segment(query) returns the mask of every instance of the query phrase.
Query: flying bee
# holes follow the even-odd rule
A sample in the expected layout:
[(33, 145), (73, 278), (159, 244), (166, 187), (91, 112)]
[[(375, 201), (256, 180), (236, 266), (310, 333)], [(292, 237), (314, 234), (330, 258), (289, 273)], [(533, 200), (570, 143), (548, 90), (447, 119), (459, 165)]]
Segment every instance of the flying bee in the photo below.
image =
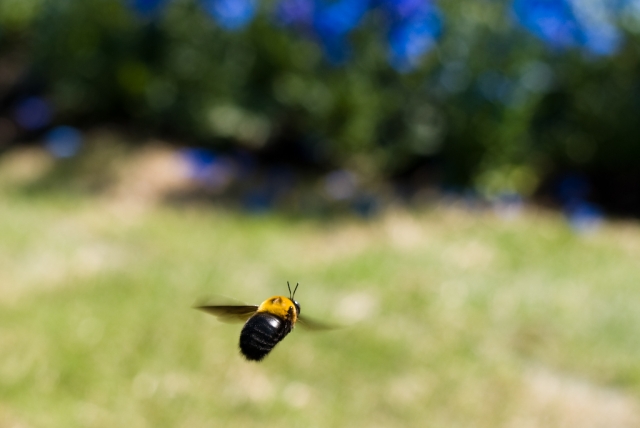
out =
[(259, 305), (210, 305), (196, 306), (196, 308), (215, 315), (219, 320), (229, 322), (245, 322), (240, 334), (239, 346), (241, 352), (247, 360), (260, 361), (264, 359), (275, 346), (289, 334), (297, 323), (308, 328), (318, 330), (334, 328), (330, 325), (300, 317), (300, 305), (294, 298), (299, 284), (297, 284), (292, 292), (288, 281), (289, 297), (281, 296), (273, 296), (264, 301)]

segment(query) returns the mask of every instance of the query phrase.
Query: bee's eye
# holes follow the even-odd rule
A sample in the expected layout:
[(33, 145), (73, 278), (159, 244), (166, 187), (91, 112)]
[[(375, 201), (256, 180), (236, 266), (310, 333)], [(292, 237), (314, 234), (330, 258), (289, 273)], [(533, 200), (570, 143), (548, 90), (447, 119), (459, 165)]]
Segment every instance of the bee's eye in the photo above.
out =
[(296, 310), (298, 316), (300, 313), (300, 306), (298, 302), (294, 300), (294, 302), (293, 300)]

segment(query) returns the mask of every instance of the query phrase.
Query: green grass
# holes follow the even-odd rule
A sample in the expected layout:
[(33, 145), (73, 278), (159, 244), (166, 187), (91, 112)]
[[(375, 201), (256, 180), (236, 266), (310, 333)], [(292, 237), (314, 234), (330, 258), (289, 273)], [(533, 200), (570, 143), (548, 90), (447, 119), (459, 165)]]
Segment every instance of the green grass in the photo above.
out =
[[(487, 213), (468, 213), (454, 209), (436, 209), (415, 213), (394, 210), (370, 222), (346, 218), (321, 221), (275, 215), (255, 217), (208, 207), (130, 209), (100, 198), (43, 193), (26, 196), (5, 191), (0, 202), (0, 427), (285, 427), (501, 427), (638, 426), (640, 382), (640, 230), (636, 224), (607, 224), (595, 234), (578, 237), (556, 215), (531, 212), (509, 222)], [(297, 296), (304, 314), (349, 324), (348, 328), (318, 334), (297, 328), (260, 364), (243, 361), (236, 346), (241, 325), (223, 324), (190, 306), (209, 295), (221, 294), (252, 303), (286, 292), (286, 280), (301, 283)]]

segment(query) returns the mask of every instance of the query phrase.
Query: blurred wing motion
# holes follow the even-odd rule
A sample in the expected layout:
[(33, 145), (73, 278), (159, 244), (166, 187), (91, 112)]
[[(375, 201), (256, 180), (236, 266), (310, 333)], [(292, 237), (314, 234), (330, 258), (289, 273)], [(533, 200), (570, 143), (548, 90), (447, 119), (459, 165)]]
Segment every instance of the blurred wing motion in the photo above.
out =
[(324, 330), (328, 330), (340, 328), (341, 326), (333, 324), (323, 322), (303, 316), (298, 317), (297, 325), (298, 324), (305, 329), (319, 331)]
[(253, 305), (203, 305), (201, 306), (196, 306), (195, 308), (211, 314), (217, 317), (219, 321), (229, 323), (240, 322), (244, 322), (250, 318), (257, 310), (259, 306)]
[[(211, 314), (217, 317), (219, 321), (227, 323), (233, 323), (246, 322), (251, 316), (255, 314), (259, 306), (257, 305), (247, 305), (242, 301), (225, 296), (219, 295), (215, 295), (207, 299), (208, 303), (196, 304), (194, 308)], [(304, 316), (298, 316), (296, 324), (307, 330), (315, 331), (330, 330), (343, 327), (344, 326), (325, 322)]]

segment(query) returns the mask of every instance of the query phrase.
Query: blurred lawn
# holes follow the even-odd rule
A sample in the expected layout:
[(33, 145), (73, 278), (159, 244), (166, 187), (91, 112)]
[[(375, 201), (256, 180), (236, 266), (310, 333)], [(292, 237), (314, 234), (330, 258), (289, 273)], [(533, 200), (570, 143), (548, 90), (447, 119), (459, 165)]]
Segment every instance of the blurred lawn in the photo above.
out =
[[(530, 212), (508, 222), (492, 214), (440, 208), (414, 213), (393, 210), (372, 222), (346, 218), (322, 222), (275, 215), (255, 217), (203, 206), (130, 209), (107, 199), (51, 192), (28, 194), (2, 189), (0, 198), (0, 427), (283, 427), (410, 427), (640, 427), (640, 308), (640, 230), (636, 224), (607, 224), (590, 236), (577, 236), (554, 214)], [(236, 344), (241, 326), (218, 323), (215, 318), (190, 308), (198, 299), (220, 293), (251, 303), (286, 292), (286, 280), (301, 283), (297, 296), (305, 315), (344, 321), (352, 327), (318, 334), (298, 328), (261, 364), (248, 363), (240, 357)]]

